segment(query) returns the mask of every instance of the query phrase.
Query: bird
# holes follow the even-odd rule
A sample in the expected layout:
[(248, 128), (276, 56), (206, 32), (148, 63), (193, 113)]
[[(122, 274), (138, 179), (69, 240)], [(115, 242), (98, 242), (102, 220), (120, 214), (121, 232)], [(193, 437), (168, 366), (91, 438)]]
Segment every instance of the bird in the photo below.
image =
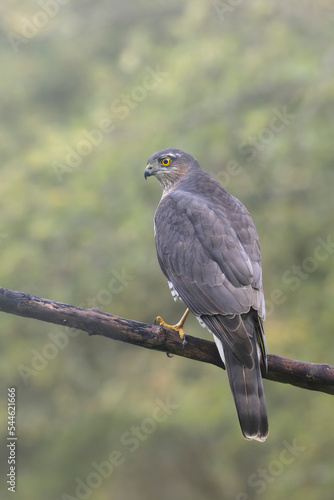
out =
[(154, 233), (158, 261), (175, 299), (180, 298), (188, 308), (177, 325), (169, 325), (158, 315), (157, 320), (163, 326), (179, 332), (181, 339), (185, 340), (184, 323), (190, 311), (212, 334), (225, 367), (243, 436), (249, 440), (265, 441), (268, 435), (268, 421), (261, 369), (267, 371), (267, 358), (263, 322), (265, 318), (265, 304), (262, 281), (261, 252), (256, 228), (246, 207), (207, 172), (191, 154), (177, 148), (166, 148), (151, 155), (144, 172), (145, 179), (152, 176), (158, 180), (162, 188), (162, 196), (154, 216)]

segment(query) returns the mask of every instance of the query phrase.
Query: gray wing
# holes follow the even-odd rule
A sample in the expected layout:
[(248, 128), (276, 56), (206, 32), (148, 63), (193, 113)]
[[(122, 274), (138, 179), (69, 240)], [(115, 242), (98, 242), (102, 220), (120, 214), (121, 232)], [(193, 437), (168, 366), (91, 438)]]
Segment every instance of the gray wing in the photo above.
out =
[[(251, 367), (253, 362), (251, 358), (252, 346), (246, 331), (242, 326), (241, 315), (249, 312), (252, 307), (260, 316), (264, 316), (264, 301), (262, 287), (261, 261), (257, 233), (248, 211), (239, 201), (224, 191), (225, 199), (208, 200), (201, 196), (184, 191), (174, 191), (161, 200), (155, 216), (155, 237), (158, 259), (163, 272), (192, 313), (200, 317), (215, 317), (223, 325), (221, 338), (245, 365)], [(225, 319), (228, 323), (224, 329)]]
[(252, 306), (263, 318), (264, 308), (260, 252), (256, 230), (249, 214), (242, 204), (235, 199), (240, 212), (226, 213), (223, 207), (210, 207), (207, 202), (200, 197), (187, 192), (177, 191), (162, 199), (155, 216), (155, 240), (159, 262), (164, 273), (184, 301), (191, 304), (190, 308), (195, 315), (208, 314), (224, 314), (230, 315), (247, 313)]

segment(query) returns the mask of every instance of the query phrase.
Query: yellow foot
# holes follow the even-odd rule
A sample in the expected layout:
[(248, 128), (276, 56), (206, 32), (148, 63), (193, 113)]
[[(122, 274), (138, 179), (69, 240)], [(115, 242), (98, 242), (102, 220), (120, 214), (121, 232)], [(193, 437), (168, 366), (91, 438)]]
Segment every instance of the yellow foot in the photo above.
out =
[(175, 325), (170, 325), (165, 322), (160, 316), (158, 316), (155, 321), (157, 323), (164, 327), (172, 330), (178, 332), (181, 339), (183, 340), (185, 335), (183, 328), (178, 323)]
[(174, 325), (171, 325), (167, 324), (159, 315), (156, 319), (155, 322), (160, 324), (160, 325), (170, 329), (178, 332), (181, 339), (185, 342), (185, 333), (183, 329), (183, 326), (188, 315), (190, 312), (188, 308), (178, 323)]

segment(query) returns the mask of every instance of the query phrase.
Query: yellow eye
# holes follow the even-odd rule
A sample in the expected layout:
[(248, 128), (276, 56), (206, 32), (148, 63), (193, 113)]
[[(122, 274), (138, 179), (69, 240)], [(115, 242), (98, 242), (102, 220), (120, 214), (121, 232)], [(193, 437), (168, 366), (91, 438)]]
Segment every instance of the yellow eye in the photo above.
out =
[(160, 164), (163, 166), (167, 166), (170, 165), (171, 161), (170, 158), (166, 157), (160, 160)]

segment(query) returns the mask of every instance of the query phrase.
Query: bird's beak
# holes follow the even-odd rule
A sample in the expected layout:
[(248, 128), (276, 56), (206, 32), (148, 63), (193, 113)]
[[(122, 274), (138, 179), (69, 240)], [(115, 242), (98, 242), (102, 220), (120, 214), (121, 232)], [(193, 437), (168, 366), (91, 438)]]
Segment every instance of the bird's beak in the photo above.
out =
[(144, 174), (145, 179), (150, 176), (153, 175), (153, 168), (151, 164), (148, 164), (145, 169)]

